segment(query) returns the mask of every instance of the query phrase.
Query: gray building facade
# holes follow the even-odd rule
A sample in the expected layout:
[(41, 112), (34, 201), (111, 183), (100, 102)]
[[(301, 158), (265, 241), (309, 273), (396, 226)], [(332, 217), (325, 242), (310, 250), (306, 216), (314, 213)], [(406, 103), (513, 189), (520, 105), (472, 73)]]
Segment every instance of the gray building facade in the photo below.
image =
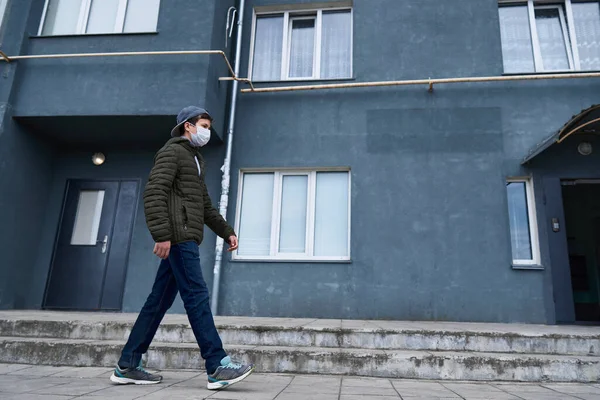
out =
[[(477, 77), (518, 77), (561, 74), (560, 79), (510, 80), (428, 85), (378, 86), (238, 93), (227, 218), (240, 236), (240, 250), (223, 258), (218, 303), (219, 314), (250, 316), (553, 323), (600, 322), (600, 162), (598, 78), (589, 73), (600, 71), (600, 5), (598, 1), (398, 0), (307, 1), (303, 0), (246, 0), (242, 28), (241, 77), (248, 77), (256, 89), (294, 86)], [(138, 311), (150, 290), (158, 264), (144, 219), (141, 195), (156, 151), (169, 136), (178, 110), (189, 104), (202, 104), (215, 116), (215, 134), (203, 151), (207, 164), (207, 183), (215, 207), (220, 197), (231, 99), (228, 67), (219, 55), (163, 55), (14, 60), (0, 63), (0, 241), (5, 251), (0, 263), (0, 308)], [(0, 50), (8, 56), (50, 54), (161, 51), (222, 50), (233, 63), (235, 41), (226, 28), (233, 0), (149, 0), (79, 1), (7, 0), (0, 30)], [(207, 230), (200, 254), (205, 280), (212, 286), (216, 236)], [(95, 166), (91, 156), (100, 152), (106, 160)], [(171, 312), (185, 312), (179, 299)]]

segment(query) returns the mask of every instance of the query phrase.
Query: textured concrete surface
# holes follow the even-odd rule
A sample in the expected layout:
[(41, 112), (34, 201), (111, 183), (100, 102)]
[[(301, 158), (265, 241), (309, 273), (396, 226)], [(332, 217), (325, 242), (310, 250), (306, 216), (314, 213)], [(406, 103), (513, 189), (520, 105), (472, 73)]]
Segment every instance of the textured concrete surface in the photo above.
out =
[[(216, 322), (224, 342), (231, 345), (355, 348), (448, 351), (456, 351), (595, 356), (600, 355), (600, 327), (467, 323), (382, 321), (223, 317), (217, 317)], [(54, 338), (85, 340), (109, 340), (116, 341), (126, 339), (137, 314), (18, 311), (0, 311), (0, 336)], [(167, 315), (155, 336), (155, 342), (184, 343), (196, 343), (186, 315)]]
[[(480, 323), (432, 321), (397, 321), (328, 319), (306, 318), (278, 318), (256, 317), (226, 316), (218, 316), (214, 318), (218, 325), (254, 326), (258, 325), (266, 327), (300, 327), (318, 329), (347, 329), (371, 331), (380, 329), (391, 330), (437, 330), (449, 332), (461, 332), (466, 331), (475, 333), (480, 332), (520, 334), (533, 336), (552, 335), (565, 335), (600, 336), (600, 327), (596, 326), (524, 324), (510, 323)], [(52, 321), (122, 322), (133, 322), (137, 316), (137, 313), (112, 313), (70, 312), (27, 310), (0, 310), (0, 320), (28, 321), (26, 320)], [(186, 314), (167, 314), (163, 320), (162, 324), (187, 324), (188, 320)]]
[(108, 379), (111, 372), (108, 368), (79, 368), (0, 364), (0, 398), (6, 400), (115, 399), (162, 399), (177, 400), (181, 399), (278, 400), (332, 400), (451, 399), (477, 400), (481, 399), (502, 400), (508, 399), (541, 400), (585, 400), (600, 399), (600, 385), (582, 384), (537, 384), (474, 382), (463, 381), (454, 383), (427, 381), (305, 375), (269, 374), (254, 374), (244, 382), (221, 392), (210, 392), (205, 387), (206, 378), (204, 372), (189, 370), (171, 370), (159, 372), (164, 376), (163, 384), (147, 386), (115, 386)]
[[(492, 353), (411, 351), (395, 350), (345, 349), (329, 348), (225, 345), (226, 351), (234, 357), (254, 362), (261, 371), (274, 373), (333, 374), (379, 377), (424, 379), (521, 381), (528, 382), (548, 381), (555, 382), (600, 382), (600, 357), (579, 357)], [(0, 362), (11, 363), (30, 363), (42, 365), (111, 366), (117, 361), (124, 342), (104, 341), (87, 341), (62, 339), (8, 338), (0, 337)], [(151, 345), (148, 355), (149, 365), (158, 368), (194, 368), (202, 364), (197, 344), (160, 343)]]
[[(588, 327), (412, 322), (398, 322), (220, 317), (217, 324), (228, 352), (239, 359), (254, 362), (261, 372), (345, 375), (392, 378), (494, 381), (552, 382), (600, 382), (599, 329)], [(26, 364), (89, 367), (111, 367), (118, 358), (135, 316), (131, 314), (9, 311), (0, 313), (0, 362)], [(165, 369), (193, 369), (202, 364), (197, 346), (184, 315), (171, 315), (166, 318), (147, 356), (149, 367)]]

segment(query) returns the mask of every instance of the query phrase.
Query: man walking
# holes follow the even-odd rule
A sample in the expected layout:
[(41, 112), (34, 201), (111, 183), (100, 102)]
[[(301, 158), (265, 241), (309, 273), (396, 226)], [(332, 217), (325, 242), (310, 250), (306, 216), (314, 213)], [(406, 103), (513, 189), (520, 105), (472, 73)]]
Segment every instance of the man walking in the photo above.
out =
[(219, 389), (241, 381), (252, 373), (254, 366), (233, 362), (225, 352), (214, 322), (209, 303), (209, 293), (201, 271), (198, 246), (202, 242), (204, 223), (229, 244), (229, 252), (238, 248), (238, 242), (235, 232), (212, 205), (205, 183), (204, 161), (198, 149), (209, 142), (212, 118), (206, 110), (192, 106), (183, 109), (177, 116), (177, 124), (170, 133), (172, 137), (156, 155), (153, 167), (144, 194), (144, 208), (147, 225), (155, 242), (154, 253), (162, 259), (152, 290), (136, 321), (110, 380), (120, 384), (155, 384), (162, 381), (162, 376), (149, 373), (141, 367), (142, 354), (146, 353), (162, 319), (179, 292), (183, 301), (189, 321), (204, 360), (208, 376), (208, 389)]

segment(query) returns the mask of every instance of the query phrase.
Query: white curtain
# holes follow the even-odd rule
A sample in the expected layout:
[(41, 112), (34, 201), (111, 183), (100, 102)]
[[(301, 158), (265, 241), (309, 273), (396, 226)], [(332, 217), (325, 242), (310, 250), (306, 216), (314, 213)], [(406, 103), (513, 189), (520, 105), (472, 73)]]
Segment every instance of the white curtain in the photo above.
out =
[(590, 2), (588, 3), (573, 3), (573, 12), (575, 28), (581, 65), (581, 70), (600, 70), (600, 2)]
[(93, 0), (91, 4), (87, 27), (87, 33), (111, 33), (115, 32), (115, 24), (120, 1), (121, 0)]
[(77, 33), (77, 29), (82, 2), (84, 0), (50, 0), (47, 10), (44, 25), (42, 32), (43, 35), (54, 35), (73, 34)]
[(570, 69), (569, 60), (563, 30), (562, 22), (560, 18), (561, 13), (557, 7), (550, 9), (535, 9), (535, 17), (540, 47), (545, 72), (546, 71), (558, 71)]
[(289, 78), (304, 78), (313, 76), (314, 59), (315, 49), (315, 19), (300, 19), (289, 21), (292, 25), (291, 34), (291, 39), (289, 69)]
[(0, 28), (2, 25), (3, 21), (6, 7), (7, 3), (7, 0), (0, 0)]
[(305, 253), (306, 247), (307, 198), (308, 184), (308, 176), (284, 176), (282, 182), (281, 214), (279, 252), (282, 253)]
[(316, 193), (315, 230), (314, 256), (348, 256), (349, 252), (348, 245), (349, 216), (348, 211), (349, 181), (347, 172), (322, 172), (317, 174)]
[(526, 190), (526, 184), (523, 182), (512, 182), (507, 185), (509, 211), (510, 229), (513, 260), (533, 260), (532, 251), (527, 201)]
[(254, 49), (252, 79), (258, 81), (269, 81), (281, 79), (282, 45), (283, 39), (283, 16), (270, 16), (266, 17), (259, 17), (256, 21), (255, 42)]
[(268, 256), (270, 252), (271, 226), (273, 201), (274, 174), (270, 173), (264, 174), (244, 174), (243, 181), (240, 227), (239, 238), (240, 236), (238, 254), (245, 256)]
[(501, 7), (499, 10), (502, 48), (504, 68), (504, 73), (516, 73), (535, 72), (534, 58), (529, 19), (528, 10), (527, 6), (516, 6), (512, 7)]
[(325, 79), (338, 78), (347, 78), (351, 77), (352, 27), (351, 15), (350, 11), (336, 11), (334, 12), (323, 12), (322, 17), (322, 39), (321, 62), (321, 78)]
[(155, 32), (157, 29), (158, 15), (159, 17), (160, 0), (128, 0), (127, 8), (124, 26), (124, 32)]

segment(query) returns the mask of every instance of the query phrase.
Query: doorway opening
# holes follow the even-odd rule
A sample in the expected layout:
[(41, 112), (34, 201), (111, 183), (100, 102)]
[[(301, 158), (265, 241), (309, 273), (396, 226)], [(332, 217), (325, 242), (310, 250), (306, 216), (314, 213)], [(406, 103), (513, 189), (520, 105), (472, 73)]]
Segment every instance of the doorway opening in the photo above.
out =
[(69, 180), (66, 190), (61, 220), (59, 227), (43, 305), (44, 309), (78, 310), (85, 311), (120, 311), (121, 307), (127, 268), (129, 251), (137, 205), (139, 181), (93, 181)]
[(582, 323), (600, 323), (600, 180), (591, 180), (567, 180), (561, 181), (565, 220), (572, 289), (576, 321)]

